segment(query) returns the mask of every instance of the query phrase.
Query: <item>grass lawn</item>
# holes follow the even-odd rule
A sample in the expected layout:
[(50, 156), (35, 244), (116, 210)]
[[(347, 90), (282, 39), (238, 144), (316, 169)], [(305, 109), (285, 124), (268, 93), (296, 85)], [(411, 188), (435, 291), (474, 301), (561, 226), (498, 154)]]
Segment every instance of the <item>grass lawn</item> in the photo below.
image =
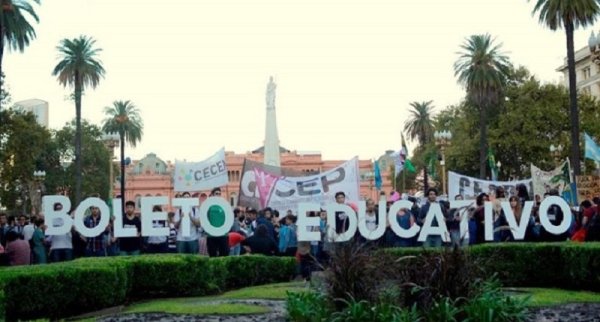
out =
[(526, 294), (516, 296), (531, 296), (530, 301), (530, 306), (534, 307), (547, 306), (551, 306), (572, 303), (580, 303), (584, 302), (591, 303), (600, 303), (600, 293), (597, 293), (585, 291), (580, 291), (556, 289), (536, 288), (519, 288), (516, 290), (526, 292)]

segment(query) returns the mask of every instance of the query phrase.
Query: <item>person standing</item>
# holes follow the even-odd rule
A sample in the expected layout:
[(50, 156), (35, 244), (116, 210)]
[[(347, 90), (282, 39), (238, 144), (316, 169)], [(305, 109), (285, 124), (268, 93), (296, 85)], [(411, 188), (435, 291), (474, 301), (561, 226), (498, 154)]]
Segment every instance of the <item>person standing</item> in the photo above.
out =
[[(199, 237), (198, 228), (200, 227), (199, 214), (197, 208), (192, 208), (190, 214), (184, 214), (182, 209), (178, 210), (173, 219), (173, 221), (177, 230), (177, 253), (194, 254), (199, 254)], [(184, 216), (189, 216), (189, 232), (190, 232), (189, 236), (184, 236), (182, 224)], [(184, 192), (181, 197), (184, 198), (191, 198), (189, 192)]]
[[(208, 233), (207, 240), (207, 244), (208, 252), (210, 257), (224, 256), (228, 256), (230, 251), (229, 244), (229, 239), (228, 234), (221, 236), (211, 236)], [(225, 213), (221, 206), (214, 205), (209, 208), (208, 213), (208, 220), (213, 227), (220, 227), (224, 225), (225, 221)], [(217, 187), (211, 191), (211, 197), (221, 197), (221, 189)]]
[[(438, 204), (443, 214), (446, 218), (446, 213), (444, 212), (445, 208), (439, 205), (437, 199), (438, 194), (436, 188), (429, 188), (427, 191), (427, 202), (420, 210), (419, 216), (420, 222), (424, 223), (425, 219), (428, 214), (429, 210), (433, 204)], [(425, 247), (442, 247), (442, 237), (438, 235), (429, 235), (423, 245)], [(438, 223), (435, 217), (432, 222), (432, 227), (438, 226), (443, 223)]]
[(135, 201), (126, 201), (126, 209), (125, 213), (123, 217), (123, 228), (135, 228), (137, 232), (136, 236), (132, 237), (123, 237), (119, 238), (120, 248), (120, 256), (136, 255), (140, 255), (141, 243), (141, 222), (139, 217), (135, 215)]
[[(73, 252), (72, 235), (71, 230), (65, 234), (59, 235), (51, 235), (46, 238), (50, 244), (50, 257), (52, 262), (68, 261), (73, 259)], [(55, 218), (51, 224), (55, 227), (63, 226), (63, 218)], [(53, 210), (58, 211), (62, 210), (62, 204), (56, 203)]]
[(31, 239), (32, 250), (33, 264), (47, 264), (47, 257), (45, 243), (44, 244), (45, 239), (43, 229), (44, 219), (36, 216), (34, 224), (35, 228), (34, 227), (34, 232)]
[[(108, 231), (108, 227), (102, 234), (94, 237), (85, 237), (80, 235), (81, 240), (82, 240), (86, 243), (85, 252), (85, 257), (101, 257), (106, 256), (106, 252), (105, 235)], [(88, 228), (94, 228), (100, 223), (101, 215), (98, 207), (91, 207), (91, 215), (84, 219), (84, 225)]]

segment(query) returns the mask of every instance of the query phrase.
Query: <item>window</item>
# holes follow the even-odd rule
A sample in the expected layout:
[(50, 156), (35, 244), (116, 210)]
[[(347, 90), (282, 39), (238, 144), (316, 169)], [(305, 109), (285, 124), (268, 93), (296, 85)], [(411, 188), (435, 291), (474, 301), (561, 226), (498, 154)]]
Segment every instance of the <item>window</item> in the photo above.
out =
[(591, 76), (591, 69), (590, 67), (586, 67), (582, 69), (583, 77), (584, 80), (586, 80), (590, 78)]

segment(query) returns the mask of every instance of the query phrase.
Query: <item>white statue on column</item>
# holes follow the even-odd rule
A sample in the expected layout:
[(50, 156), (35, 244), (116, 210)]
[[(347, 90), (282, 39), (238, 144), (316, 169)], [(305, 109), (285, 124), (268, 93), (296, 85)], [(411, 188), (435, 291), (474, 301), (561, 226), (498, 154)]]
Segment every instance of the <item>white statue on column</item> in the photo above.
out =
[(268, 85), (267, 83), (266, 99), (267, 109), (275, 109), (275, 95), (276, 85), (273, 80), (273, 76), (270, 76), (270, 79)]

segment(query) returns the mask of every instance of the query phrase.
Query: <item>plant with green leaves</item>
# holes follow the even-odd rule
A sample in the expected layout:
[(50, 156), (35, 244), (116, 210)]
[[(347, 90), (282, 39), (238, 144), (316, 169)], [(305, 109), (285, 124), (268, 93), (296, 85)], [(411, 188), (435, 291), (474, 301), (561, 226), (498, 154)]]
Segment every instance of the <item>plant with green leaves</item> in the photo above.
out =
[(287, 297), (286, 301), (288, 317), (291, 321), (300, 322), (314, 322), (327, 321), (332, 313), (330, 307), (328, 300), (324, 294), (312, 291), (307, 292), (287, 292)]
[(473, 35), (467, 38), (461, 46), (462, 52), (458, 53), (460, 55), (454, 66), (455, 74), (458, 78), (458, 82), (466, 88), (468, 100), (474, 103), (479, 110), (479, 128), (480, 132), (479, 153), (479, 167), (480, 171), (479, 175), (481, 179), (486, 179), (487, 128), (487, 116), (488, 110), (496, 106), (502, 97), (508, 74), (510, 70), (510, 63), (508, 58), (505, 54), (501, 52), (501, 44), (496, 45), (489, 34)]
[(141, 140), (143, 133), (143, 122), (138, 109), (131, 101), (127, 100), (128, 101), (115, 101), (112, 106), (105, 107), (106, 118), (103, 122), (102, 128), (105, 133), (115, 133), (119, 134), (120, 140), (120, 149), (121, 173), (120, 177), (121, 185), (121, 195), (122, 209), (125, 209), (125, 156), (124, 152), (125, 147), (125, 143), (127, 143), (134, 147)]
[[(411, 102), (410, 106), (414, 109), (410, 110), (411, 116), (404, 124), (404, 130), (410, 140), (419, 140), (419, 146), (421, 149), (432, 140), (434, 131), (433, 114), (433, 101), (429, 101), (425, 102)], [(428, 190), (428, 182), (427, 171), (424, 171), (424, 190)]]
[[(41, 0), (1, 0), (0, 5), (0, 75), (3, 75), (3, 56), (5, 47), (11, 50), (23, 52), (25, 49), (36, 36), (35, 30), (30, 21), (31, 19), (37, 23), (40, 21), (31, 2), (39, 4)], [(1, 93), (3, 84), (0, 83), (0, 91)], [(0, 104), (0, 110), (3, 108)]]
[(574, 30), (579, 27), (585, 28), (594, 24), (600, 13), (600, 5), (597, 0), (536, 0), (532, 14), (538, 14), (540, 23), (544, 25), (553, 31), (564, 28), (566, 35), (568, 79), (571, 135), (571, 162), (575, 176), (581, 174), (579, 137), (580, 133), (579, 112), (577, 98), (576, 73), (575, 66)]
[(75, 103), (76, 119), (75, 152), (75, 172), (76, 176), (75, 193), (75, 207), (81, 201), (82, 173), (82, 162), (81, 158), (82, 140), (81, 124), (82, 114), (82, 96), (86, 87), (96, 87), (105, 74), (104, 67), (97, 57), (101, 49), (95, 47), (96, 42), (92, 37), (84, 36), (77, 37), (79, 38), (61, 40), (57, 49), (60, 55), (60, 60), (53, 70), (52, 75), (57, 77), (58, 82), (65, 87), (73, 87), (74, 90), (73, 95)]

